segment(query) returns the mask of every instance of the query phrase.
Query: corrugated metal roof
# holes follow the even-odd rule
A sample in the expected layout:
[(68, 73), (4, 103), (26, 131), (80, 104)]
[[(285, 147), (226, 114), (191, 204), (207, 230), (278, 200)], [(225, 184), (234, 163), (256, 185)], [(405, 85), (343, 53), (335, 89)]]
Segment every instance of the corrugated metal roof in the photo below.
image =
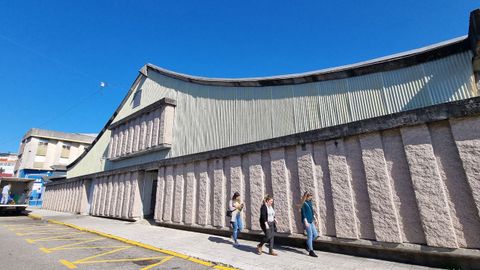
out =
[[(179, 156), (231, 146), (345, 123), (450, 101), (468, 98), (477, 95), (471, 62), (472, 53), (462, 49), (462, 51), (428, 61), (420, 61), (413, 65), (369, 73), (331, 80), (324, 80), (308, 83), (285, 85), (247, 87), (243, 86), (201, 84), (180, 79), (157, 72), (149, 72), (148, 77), (138, 81), (111, 122), (116, 122), (162, 98), (171, 98), (177, 101), (173, 134), (173, 144), (170, 152), (163, 152), (120, 161), (108, 165), (114, 168), (137, 164), (162, 158)], [(140, 106), (131, 107), (133, 92), (142, 89)], [(105, 153), (109, 140), (98, 140), (103, 143), (95, 153)], [(458, 39), (456, 47), (463, 48)], [(108, 131), (102, 136), (110, 136)], [(424, 55), (425, 60), (430, 56)]]

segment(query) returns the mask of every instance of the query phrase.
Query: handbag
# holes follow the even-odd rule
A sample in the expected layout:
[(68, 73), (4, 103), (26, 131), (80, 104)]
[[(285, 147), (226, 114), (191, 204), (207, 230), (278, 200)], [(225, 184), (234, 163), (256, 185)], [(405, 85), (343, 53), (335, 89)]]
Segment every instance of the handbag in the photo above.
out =
[(232, 217), (232, 212), (234, 211), (232, 211), (228, 209), (227, 208), (226, 215), (228, 217)]

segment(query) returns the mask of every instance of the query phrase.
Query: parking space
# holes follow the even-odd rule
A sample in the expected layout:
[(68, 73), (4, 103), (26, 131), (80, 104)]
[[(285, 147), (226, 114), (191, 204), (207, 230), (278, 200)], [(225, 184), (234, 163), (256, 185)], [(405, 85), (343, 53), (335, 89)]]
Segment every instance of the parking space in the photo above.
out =
[[(50, 269), (141, 269), (145, 270), (152, 269), (191, 269), (196, 270), (217, 268), (223, 268), (221, 266), (193, 258), (167, 251), (152, 250), (92, 233), (83, 231), (60, 224), (56, 224), (23, 216), (15, 217), (0, 217), (0, 238), (9, 240), (11, 245), (17, 247), (18, 254), (12, 253), (8, 255), (21, 257), (26, 255), (22, 253), (22, 245), (34, 246), (36, 250), (46, 260), (55, 262)], [(16, 237), (3, 237), (7, 234), (13, 235)], [(11, 260), (14, 264), (16, 260)]]

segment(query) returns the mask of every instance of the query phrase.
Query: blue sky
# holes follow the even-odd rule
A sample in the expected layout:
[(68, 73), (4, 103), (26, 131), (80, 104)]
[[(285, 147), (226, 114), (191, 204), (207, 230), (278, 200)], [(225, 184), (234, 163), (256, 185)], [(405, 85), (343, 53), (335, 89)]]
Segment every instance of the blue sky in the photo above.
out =
[[(249, 1), (156, 1), (12, 1), (2, 0), (0, 4), (0, 84), (2, 119), (0, 138), (0, 152), (17, 152), (21, 138), (26, 131), (33, 127), (70, 132), (93, 133), (99, 132), (121, 101), (142, 65), (149, 62), (177, 72), (210, 77), (253, 77), (303, 72), (353, 63), (417, 48), (467, 34), (469, 11), (480, 7), (479, 1), (317, 1)], [(107, 82), (107, 88), (99, 88), (101, 81)]]

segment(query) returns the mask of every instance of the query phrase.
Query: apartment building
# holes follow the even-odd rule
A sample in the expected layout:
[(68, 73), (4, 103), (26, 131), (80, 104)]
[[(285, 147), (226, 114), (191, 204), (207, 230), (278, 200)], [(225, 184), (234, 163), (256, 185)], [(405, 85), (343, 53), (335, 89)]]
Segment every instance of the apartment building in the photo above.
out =
[(50, 176), (59, 168), (64, 168), (82, 154), (95, 138), (96, 134), (67, 133), (63, 132), (31, 128), (24, 136), (21, 142), (19, 150), (18, 159), (15, 165), (14, 176), (22, 178), (31, 178), (36, 179), (33, 190), (31, 200), (32, 204), (41, 204), (41, 196), (44, 182), (43, 178)]

